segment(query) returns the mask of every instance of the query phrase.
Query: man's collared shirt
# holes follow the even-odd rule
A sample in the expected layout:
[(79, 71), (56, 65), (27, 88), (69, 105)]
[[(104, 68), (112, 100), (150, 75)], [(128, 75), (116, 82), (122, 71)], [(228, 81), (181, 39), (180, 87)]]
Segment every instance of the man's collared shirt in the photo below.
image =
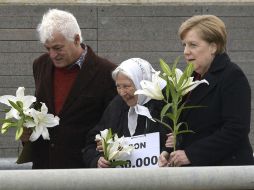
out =
[(69, 66), (69, 70), (70, 69), (74, 67), (74, 65), (78, 65), (80, 69), (81, 69), (85, 59), (87, 52), (87, 47), (85, 44), (85, 47), (81, 55), (77, 61)]

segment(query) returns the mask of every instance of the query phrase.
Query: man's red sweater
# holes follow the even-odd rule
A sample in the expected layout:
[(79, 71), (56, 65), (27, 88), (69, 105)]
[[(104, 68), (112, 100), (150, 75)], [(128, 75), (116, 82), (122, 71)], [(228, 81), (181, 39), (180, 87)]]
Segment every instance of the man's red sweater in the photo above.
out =
[(70, 91), (75, 80), (80, 69), (79, 69), (78, 65), (75, 65), (71, 68), (56, 68), (55, 66), (54, 75), (54, 99), (55, 113), (58, 115), (61, 110)]

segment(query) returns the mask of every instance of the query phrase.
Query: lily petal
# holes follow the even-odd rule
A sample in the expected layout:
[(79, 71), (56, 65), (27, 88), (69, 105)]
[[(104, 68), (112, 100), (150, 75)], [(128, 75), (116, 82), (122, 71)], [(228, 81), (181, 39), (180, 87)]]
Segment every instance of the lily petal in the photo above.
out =
[(160, 100), (164, 99), (164, 97), (160, 88), (157, 83), (154, 83), (150, 81), (144, 80), (143, 79), (140, 83), (140, 84), (142, 88), (142, 90), (140, 89), (134, 92), (136, 93), (133, 94), (137, 95), (138, 94), (142, 94), (147, 96), (153, 99)]
[(98, 133), (95, 137), (95, 140), (98, 141), (102, 140), (102, 138)]
[(107, 136), (109, 131), (110, 130), (106, 129), (100, 132), (101, 133), (101, 137), (104, 139), (106, 139)]
[(44, 127), (42, 132), (42, 136), (44, 140), (50, 140), (48, 129), (45, 127)]
[(180, 79), (183, 74), (183, 73), (180, 69), (176, 68), (175, 70), (176, 78), (177, 83), (178, 83)]
[(43, 130), (42, 127), (37, 126), (33, 131), (29, 139), (31, 142), (36, 141), (42, 133)]
[(24, 93), (25, 89), (24, 87), (19, 87), (16, 92), (16, 97), (24, 97)]
[(32, 96), (25, 96), (20, 100), (24, 103), (23, 104), (24, 109), (28, 109), (30, 106), (31, 108), (31, 106), (35, 101), (36, 103), (36, 97)]
[(182, 95), (185, 95), (186, 94), (197, 87), (199, 85), (203, 83), (206, 83), (208, 86), (209, 84), (207, 80), (203, 79), (203, 80), (198, 81), (200, 80), (198, 80), (191, 83), (184, 91)]
[(9, 100), (14, 101), (12, 102), (16, 102), (16, 98), (17, 99), (15, 96), (9, 95), (3, 95), (5, 96), (0, 96), (0, 103), (2, 103), (6, 105), (11, 106), (9, 102)]

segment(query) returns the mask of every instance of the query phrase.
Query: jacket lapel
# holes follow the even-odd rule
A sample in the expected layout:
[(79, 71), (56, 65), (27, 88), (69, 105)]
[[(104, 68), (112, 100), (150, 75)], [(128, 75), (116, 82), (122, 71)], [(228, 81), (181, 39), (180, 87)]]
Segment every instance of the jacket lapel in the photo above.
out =
[[(219, 78), (218, 76), (223, 69), (224, 71), (224, 69), (228, 63), (229, 59), (227, 55), (226, 54), (222, 54), (215, 57), (214, 61), (213, 61), (209, 70), (204, 76), (204, 80), (205, 79), (208, 81), (209, 85), (202, 83), (204, 84), (201, 84), (192, 91), (186, 103), (187, 106), (205, 106), (207, 105), (202, 105), (202, 101), (209, 93), (213, 91), (213, 90), (216, 86), (218, 82)], [(186, 116), (190, 113), (191, 109), (188, 109), (184, 111), (184, 116)]]
[(52, 62), (49, 57), (46, 65), (45, 74), (45, 76), (43, 82), (45, 86), (45, 93), (45, 103), (47, 106), (50, 113), (55, 113), (54, 110), (54, 101), (53, 84), (53, 73), (54, 67)]
[(190, 100), (189, 98), (188, 104), (190, 105), (197, 106), (195, 105), (199, 106), (199, 104), (202, 100), (205, 97), (213, 90), (216, 85), (218, 81), (217, 80), (216, 76), (210, 73), (203, 79), (206, 79), (208, 81), (209, 85), (205, 84), (206, 83), (201, 84), (192, 91), (190, 95)]

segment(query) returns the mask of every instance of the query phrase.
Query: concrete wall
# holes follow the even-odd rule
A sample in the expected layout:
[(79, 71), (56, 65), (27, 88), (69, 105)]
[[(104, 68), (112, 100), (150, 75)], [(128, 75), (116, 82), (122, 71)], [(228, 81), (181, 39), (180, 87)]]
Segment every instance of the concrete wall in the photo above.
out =
[(254, 189), (253, 179), (254, 173), (254, 166), (246, 166), (226, 167), (220, 166), (218, 167), (190, 167), (146, 168), (126, 168), (90, 169), (76, 169), (46, 170), (18, 170), (0, 171), (0, 190), (85, 190), (155, 190), (241, 190)]
[[(42, 5), (0, 4), (0, 95), (9, 94), (14, 94), (18, 86), (25, 86), (27, 94), (33, 94), (34, 87), (34, 83), (32, 75), (32, 61), (43, 52), (45, 51), (42, 45), (37, 40), (35, 28), (40, 21), (43, 13), (50, 8), (57, 8), (67, 10), (73, 13), (77, 18), (83, 33), (84, 41), (92, 47), (98, 54), (111, 60), (116, 63), (120, 62), (131, 57), (140, 57), (148, 60), (157, 68), (159, 68), (159, 58), (163, 58), (169, 63), (173, 61), (176, 56), (182, 55), (182, 47), (177, 35), (177, 30), (183, 20), (191, 16), (197, 14), (214, 14), (220, 17), (227, 25), (229, 36), (228, 51), (231, 57), (245, 72), (249, 80), (253, 94), (254, 84), (254, 38), (254, 3), (239, 3), (231, 5), (214, 3), (210, 4), (205, 3), (185, 4), (170, 3), (162, 5), (158, 4), (115, 5), (111, 4), (103, 5), (86, 4)], [(14, 142), (14, 132), (9, 132), (6, 136), (0, 135), (0, 157), (16, 157), (21, 146), (19, 142)], [(254, 130), (252, 126), (250, 135), (252, 146), (254, 146)], [(254, 124), (254, 105), (252, 100), (252, 125)]]

